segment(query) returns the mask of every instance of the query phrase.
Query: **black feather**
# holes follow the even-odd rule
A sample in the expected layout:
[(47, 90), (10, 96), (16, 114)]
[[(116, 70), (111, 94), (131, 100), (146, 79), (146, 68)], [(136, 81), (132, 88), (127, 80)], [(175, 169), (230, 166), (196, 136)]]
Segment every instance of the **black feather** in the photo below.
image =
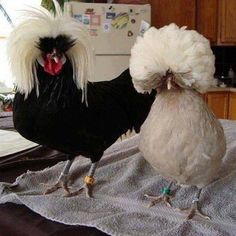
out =
[(56, 76), (52, 76), (46, 73), (40, 65), (37, 69), (37, 75), (39, 79), (39, 96), (37, 97), (35, 88), (29, 95), (26, 100), (22, 94), (17, 92), (14, 100), (13, 113), (14, 122), (16, 130), (24, 137), (35, 142), (58, 150), (73, 156), (78, 155), (82, 155), (92, 160), (92, 162), (98, 161), (102, 156), (104, 151), (112, 144), (123, 134), (132, 129), (139, 131), (140, 127), (146, 118), (148, 114), (155, 97), (154, 91), (151, 95), (138, 94), (135, 90), (128, 70), (124, 71), (119, 77), (111, 81), (88, 83), (87, 97), (88, 101), (88, 106), (81, 102), (82, 96), (82, 91), (77, 88), (72, 78), (72, 67), (68, 60), (67, 60), (60, 75)]
[(58, 52), (63, 53), (67, 52), (70, 48), (74, 46), (75, 42), (75, 40), (66, 35), (60, 35), (54, 38), (52, 37), (44, 37), (39, 39), (39, 42), (36, 42), (36, 47), (45, 53), (51, 53), (54, 48), (56, 48)]

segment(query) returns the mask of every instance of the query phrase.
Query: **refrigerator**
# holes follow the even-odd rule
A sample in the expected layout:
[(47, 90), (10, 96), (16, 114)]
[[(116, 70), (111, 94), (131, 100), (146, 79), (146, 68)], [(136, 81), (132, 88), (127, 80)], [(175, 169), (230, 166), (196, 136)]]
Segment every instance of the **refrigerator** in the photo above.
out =
[(95, 50), (96, 58), (95, 75), (95, 81), (99, 81), (110, 80), (120, 75), (129, 65), (130, 52), (131, 48), (136, 41), (136, 37), (144, 31), (150, 26), (151, 16), (151, 8), (149, 4), (143, 5), (114, 4), (100, 3), (86, 3), (69, 1), (71, 2), (66, 2), (64, 8), (67, 13), (74, 17), (88, 28), (93, 46)]

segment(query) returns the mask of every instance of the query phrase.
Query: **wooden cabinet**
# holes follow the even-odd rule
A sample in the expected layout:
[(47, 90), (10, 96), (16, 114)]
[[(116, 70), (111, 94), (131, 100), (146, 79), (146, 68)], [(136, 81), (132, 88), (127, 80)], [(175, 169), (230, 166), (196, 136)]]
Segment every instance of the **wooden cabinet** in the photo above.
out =
[(188, 26), (189, 29), (195, 29), (196, 27), (196, 5), (195, 0), (152, 0), (148, 1), (150, 2), (152, 9), (152, 25), (158, 28), (171, 23), (175, 23), (180, 26)]
[(236, 120), (236, 92), (230, 92), (229, 95), (229, 110), (228, 119), (235, 120)]
[(218, 28), (217, 21), (218, 13), (217, 15), (218, 5), (218, 0), (198, 0), (196, 1), (197, 7), (197, 13), (196, 15), (197, 19), (197, 23), (196, 30), (202, 34), (207, 38), (213, 43), (215, 44), (217, 41), (217, 36)]
[(236, 90), (231, 88), (230, 89), (226, 89), (226, 91), (213, 91), (202, 95), (203, 98), (206, 103), (216, 116), (217, 118), (224, 119), (236, 120)]
[(218, 0), (219, 6), (219, 13), (218, 38), (219, 38), (218, 43), (221, 44), (231, 44), (236, 43), (236, 1), (234, 0)]
[(217, 45), (236, 45), (236, 0), (148, 0), (152, 8), (152, 25), (158, 28), (173, 22), (180, 26), (186, 25), (190, 29), (195, 29), (206, 37), (210, 40), (212, 44)]
[(206, 101), (208, 105), (216, 116), (218, 118), (224, 119), (228, 119), (229, 101), (229, 93), (227, 92), (210, 92), (208, 93), (207, 94)]

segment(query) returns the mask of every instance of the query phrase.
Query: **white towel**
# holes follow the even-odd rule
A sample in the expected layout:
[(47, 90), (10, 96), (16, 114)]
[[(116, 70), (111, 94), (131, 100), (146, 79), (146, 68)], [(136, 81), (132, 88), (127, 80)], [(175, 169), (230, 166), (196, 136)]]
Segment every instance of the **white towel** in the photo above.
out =
[[(149, 236), (156, 235), (167, 236), (189, 235), (193, 236), (202, 235), (208, 235), (221, 236), (236, 235), (236, 190), (235, 186), (236, 178), (236, 171), (213, 183), (202, 190), (200, 205), (203, 212), (211, 217), (211, 221), (196, 217), (188, 221), (185, 220), (186, 214), (167, 207), (161, 203), (151, 208), (147, 208), (148, 202), (143, 195), (147, 193), (155, 195), (159, 194), (161, 189), (166, 186), (168, 182), (156, 174), (155, 170), (145, 161), (139, 152), (137, 145), (140, 137), (137, 135), (124, 141), (115, 144), (106, 151), (104, 156), (101, 160), (95, 175), (96, 179), (96, 184), (94, 188), (94, 198), (90, 199), (86, 198), (84, 193), (78, 196), (68, 198), (62, 197), (63, 190), (59, 189), (58, 191), (46, 196), (40, 194), (46, 189), (39, 183), (55, 183), (65, 163), (61, 162), (51, 168), (36, 172), (29, 171), (17, 178), (16, 183), (20, 185), (12, 191), (6, 189), (7, 183), (0, 183), (0, 203), (12, 202), (18, 204), (23, 204), (34, 211), (48, 219), (70, 225), (78, 225), (93, 226), (106, 233), (112, 235)], [(228, 149), (222, 169), (222, 173), (226, 174), (226, 169), (230, 166), (232, 170), (236, 164), (236, 122), (228, 121), (222, 121), (227, 139), (227, 145)], [(175, 186), (171, 186), (175, 193), (175, 197), (172, 201), (173, 207), (189, 207), (197, 191), (195, 187), (188, 187), (182, 188)], [(81, 157), (74, 162), (71, 169), (72, 187), (79, 188), (83, 183), (83, 178), (86, 174), (89, 168), (89, 160)]]

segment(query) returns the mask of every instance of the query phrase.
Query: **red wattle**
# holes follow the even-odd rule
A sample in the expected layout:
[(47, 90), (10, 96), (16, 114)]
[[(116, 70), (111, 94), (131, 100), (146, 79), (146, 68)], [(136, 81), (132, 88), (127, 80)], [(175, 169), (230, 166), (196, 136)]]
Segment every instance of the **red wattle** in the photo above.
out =
[(57, 75), (61, 72), (63, 64), (62, 63), (60, 59), (57, 63), (52, 59), (46, 58), (45, 61), (44, 67), (44, 71), (52, 75)]

